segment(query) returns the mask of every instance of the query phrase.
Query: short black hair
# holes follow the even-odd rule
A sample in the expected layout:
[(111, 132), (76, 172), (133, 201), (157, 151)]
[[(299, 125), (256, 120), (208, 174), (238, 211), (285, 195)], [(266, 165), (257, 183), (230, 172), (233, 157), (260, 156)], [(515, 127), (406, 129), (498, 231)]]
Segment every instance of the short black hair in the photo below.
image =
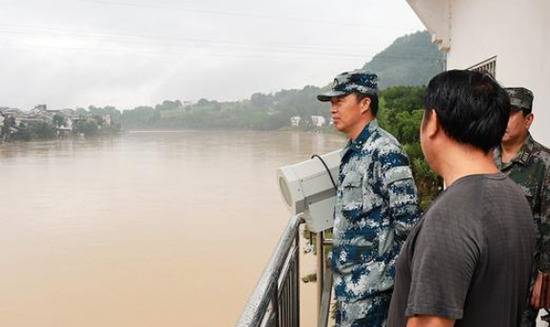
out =
[(377, 115), (379, 104), (378, 96), (376, 93), (366, 94), (368, 93), (353, 92), (356, 96), (357, 101), (359, 102), (365, 98), (367, 97), (371, 100), (370, 107), (372, 113), (375, 118)]
[(449, 137), (461, 143), (473, 145), (487, 153), (500, 144), (506, 129), (511, 109), (509, 95), (488, 73), (464, 70), (450, 70), (437, 75), (430, 80), (424, 102), (425, 110), (425, 118), (431, 110), (435, 110), (444, 131)]

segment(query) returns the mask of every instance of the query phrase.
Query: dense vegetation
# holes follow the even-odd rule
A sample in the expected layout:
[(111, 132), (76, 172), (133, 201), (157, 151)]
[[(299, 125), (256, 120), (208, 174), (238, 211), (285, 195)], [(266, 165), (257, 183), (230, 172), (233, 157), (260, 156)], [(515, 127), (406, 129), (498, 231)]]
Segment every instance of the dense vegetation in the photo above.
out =
[(382, 107), (378, 117), (381, 126), (396, 137), (403, 146), (409, 157), (416, 184), (420, 195), (421, 205), (424, 209), (428, 205), (439, 192), (442, 184), (441, 180), (432, 172), (425, 160), (420, 145), (419, 134), (419, 130), (423, 114), (423, 100), (425, 91), (425, 87), (421, 86), (398, 86), (388, 88), (381, 93), (382, 101), (381, 100)]
[(141, 107), (124, 111), (121, 117), (124, 129), (141, 128), (189, 128), (206, 129), (210, 128), (272, 130), (289, 126), (291, 116), (309, 117), (313, 115), (321, 115), (328, 118), (329, 114), (326, 104), (319, 102), (316, 97), (322, 89), (314, 86), (307, 86), (300, 90), (285, 90), (272, 94), (255, 93), (248, 99), (235, 102), (221, 102), (202, 99), (195, 104), (184, 106), (179, 100), (173, 101), (166, 101), (154, 107)]
[(445, 69), (445, 57), (431, 41), (430, 33), (423, 31), (397, 38), (390, 46), (373, 57), (371, 61), (365, 64), (365, 68), (378, 74), (380, 81), (380, 88), (384, 89), (391, 86), (413, 86), (426, 85), (429, 80), (435, 75)]

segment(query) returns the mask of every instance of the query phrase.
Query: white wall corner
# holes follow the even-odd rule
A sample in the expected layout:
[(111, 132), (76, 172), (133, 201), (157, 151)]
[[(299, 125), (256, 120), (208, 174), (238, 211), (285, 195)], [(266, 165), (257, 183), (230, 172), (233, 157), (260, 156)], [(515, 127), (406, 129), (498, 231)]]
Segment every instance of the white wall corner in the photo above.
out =
[(451, 47), (451, 41), (450, 37), (451, 33), (451, 0), (407, 0), (407, 2), (425, 26), (432, 36), (432, 41), (438, 46), (441, 51), (448, 52)]

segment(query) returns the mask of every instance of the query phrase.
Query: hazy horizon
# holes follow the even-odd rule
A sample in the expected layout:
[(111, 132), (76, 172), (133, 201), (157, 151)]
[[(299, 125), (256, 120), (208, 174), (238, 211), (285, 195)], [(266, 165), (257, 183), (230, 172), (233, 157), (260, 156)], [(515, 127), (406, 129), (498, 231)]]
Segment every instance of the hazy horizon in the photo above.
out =
[(4, 0), (0, 17), (0, 50), (1, 66), (4, 76), (0, 94), (0, 105), (28, 110), (41, 103), (53, 109), (111, 105), (121, 110), (142, 106), (152, 106), (166, 100), (196, 101), (202, 98), (220, 101), (234, 101), (248, 98), (255, 92), (271, 93), (286, 89), (300, 89), (307, 85), (323, 86), (342, 71), (358, 68), (392, 43), (397, 37), (425, 29), (405, 1), (366, 1), (352, 0), (336, 3), (325, 1), (284, 1), (275, 3), (241, 0), (228, 3), (217, 0), (179, 2), (174, 0), (154, 1), (58, 0), (53, 2)]

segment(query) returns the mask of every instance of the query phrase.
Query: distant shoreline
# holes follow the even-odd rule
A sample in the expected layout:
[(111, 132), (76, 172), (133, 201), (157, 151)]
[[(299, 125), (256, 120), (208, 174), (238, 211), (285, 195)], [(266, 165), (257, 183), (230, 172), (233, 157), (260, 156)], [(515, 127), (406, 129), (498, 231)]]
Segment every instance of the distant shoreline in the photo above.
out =
[(335, 134), (341, 134), (336, 129), (330, 126), (326, 127), (318, 128), (300, 128), (286, 126), (278, 129), (268, 130), (247, 129), (237, 128), (188, 128), (174, 129), (150, 128), (138, 129), (140, 128), (132, 129), (124, 129), (120, 132), (129, 134), (150, 133), (178, 133), (194, 131), (192, 132), (218, 131), (239, 131), (262, 132), (303, 132), (312, 133)]

